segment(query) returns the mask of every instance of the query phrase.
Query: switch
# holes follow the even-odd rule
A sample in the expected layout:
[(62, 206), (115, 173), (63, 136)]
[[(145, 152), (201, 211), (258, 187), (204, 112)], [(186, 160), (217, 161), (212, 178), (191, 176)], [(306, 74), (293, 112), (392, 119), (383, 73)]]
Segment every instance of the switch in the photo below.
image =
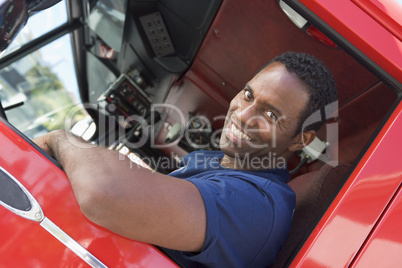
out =
[(156, 12), (142, 17), (140, 17), (140, 21), (144, 29), (149, 42), (155, 55), (158, 56), (165, 56), (170, 55), (176, 53), (172, 42), (167, 30), (166, 26), (160, 13)]

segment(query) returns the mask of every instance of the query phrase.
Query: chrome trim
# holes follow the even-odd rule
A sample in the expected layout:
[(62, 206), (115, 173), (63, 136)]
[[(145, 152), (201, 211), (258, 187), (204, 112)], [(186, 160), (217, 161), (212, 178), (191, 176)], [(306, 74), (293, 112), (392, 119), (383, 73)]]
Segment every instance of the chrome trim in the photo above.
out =
[(0, 204), (9, 210), (17, 215), (22, 217), (33, 221), (40, 222), (40, 225), (72, 251), (84, 261), (92, 267), (101, 268), (106, 268), (106, 266), (88, 251), (77, 242), (69, 236), (61, 229), (45, 216), (39, 204), (36, 200), (24, 186), (13, 176), (6, 170), (0, 166), (1, 171), (8, 176), (8, 178), (14, 181), (27, 197), (31, 205), (31, 209), (29, 211), (25, 211), (17, 209), (5, 203), (0, 200)]
[(73, 239), (69, 236), (61, 229), (50, 220), (45, 217), (40, 224), (41, 226), (61, 242), (83, 260), (92, 267), (96, 267), (106, 268), (106, 266), (88, 251)]
[(279, 3), (279, 5), (282, 10), (287, 16), (297, 27), (301, 29), (306, 25), (308, 21), (299, 14), (288, 5), (282, 0), (280, 0)]
[(33, 196), (30, 193), (17, 179), (6, 170), (2, 167), (0, 165), (0, 170), (8, 176), (8, 178), (12, 179), (19, 187), (24, 193), (28, 199), (31, 205), (31, 209), (29, 211), (25, 211), (17, 209), (5, 203), (0, 200), (0, 204), (6, 208), (7, 209), (21, 217), (34, 221), (39, 222), (43, 220), (44, 219), (44, 215), (42, 210), (40, 206)]

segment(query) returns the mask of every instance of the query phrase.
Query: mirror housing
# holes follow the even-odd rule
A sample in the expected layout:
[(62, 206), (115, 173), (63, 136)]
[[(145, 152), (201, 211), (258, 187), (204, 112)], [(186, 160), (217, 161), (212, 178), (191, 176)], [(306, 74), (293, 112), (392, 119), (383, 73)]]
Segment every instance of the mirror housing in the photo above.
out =
[(29, 17), (28, 12), (27, 6), (24, 0), (13, 0), (9, 1), (4, 1), (0, 6), (0, 52), (3, 53), (8, 46), (18, 33), (25, 25)]
[(26, 24), (29, 17), (32, 12), (36, 12), (47, 8), (52, 6), (62, 0), (0, 0), (0, 54), (2, 54), (19, 32)]

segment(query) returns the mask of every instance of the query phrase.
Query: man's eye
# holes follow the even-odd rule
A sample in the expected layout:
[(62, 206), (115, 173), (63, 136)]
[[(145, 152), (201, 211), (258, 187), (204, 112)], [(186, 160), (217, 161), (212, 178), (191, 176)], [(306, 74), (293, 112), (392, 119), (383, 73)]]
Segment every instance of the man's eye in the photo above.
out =
[(276, 121), (278, 120), (278, 118), (272, 111), (268, 111), (266, 112), (267, 116)]
[(252, 95), (250, 91), (246, 90), (245, 89), (244, 96), (248, 99), (252, 99)]

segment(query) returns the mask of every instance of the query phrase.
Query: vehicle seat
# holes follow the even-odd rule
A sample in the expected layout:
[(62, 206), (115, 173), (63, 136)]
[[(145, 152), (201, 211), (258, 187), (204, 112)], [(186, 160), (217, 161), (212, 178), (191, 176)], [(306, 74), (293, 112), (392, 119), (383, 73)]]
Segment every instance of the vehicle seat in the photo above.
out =
[(287, 262), (307, 235), (308, 235), (317, 219), (338, 191), (345, 178), (345, 176), (350, 167), (348, 164), (339, 164), (335, 167), (325, 163), (319, 170), (307, 173), (299, 176), (290, 181), (288, 184), (296, 193), (296, 207), (290, 232), (284, 245), (279, 252), (275, 263), (271, 268), (284, 267), (288, 266)]

